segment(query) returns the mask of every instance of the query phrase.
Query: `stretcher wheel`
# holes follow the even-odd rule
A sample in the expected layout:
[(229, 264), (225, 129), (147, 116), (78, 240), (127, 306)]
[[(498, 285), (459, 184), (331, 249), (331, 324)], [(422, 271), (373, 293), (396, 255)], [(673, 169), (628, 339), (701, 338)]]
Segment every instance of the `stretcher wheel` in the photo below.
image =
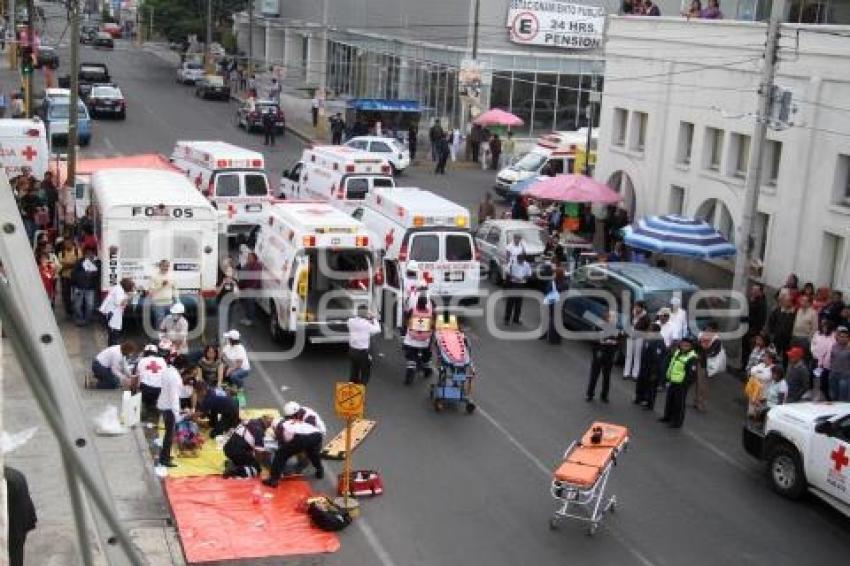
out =
[(617, 500), (615, 496), (612, 496), (608, 504), (608, 509), (611, 513), (615, 513), (616, 512), (617, 504)]
[(558, 524), (558, 519), (555, 517), (553, 517), (549, 519), (549, 526), (550, 530), (557, 530), (559, 525)]
[(475, 411), (476, 407), (476, 405), (475, 404), (471, 402), (467, 402), (465, 407), (466, 411), (467, 414), (471, 414)]

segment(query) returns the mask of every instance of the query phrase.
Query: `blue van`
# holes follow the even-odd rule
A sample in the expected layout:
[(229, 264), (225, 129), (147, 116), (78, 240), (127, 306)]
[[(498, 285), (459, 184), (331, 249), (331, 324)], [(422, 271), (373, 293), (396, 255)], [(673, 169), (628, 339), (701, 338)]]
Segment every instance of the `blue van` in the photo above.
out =
[[(45, 101), (45, 120), (51, 147), (53, 147), (56, 139), (60, 139), (67, 143), (69, 124), (69, 98), (57, 97), (48, 97)], [(81, 146), (88, 146), (91, 140), (92, 130), (90, 115), (84, 103), (78, 100), (78, 141)]]
[[(687, 307), (689, 300), (698, 289), (694, 284), (678, 276), (645, 264), (624, 262), (596, 263), (583, 266), (573, 272), (570, 282), (570, 294), (565, 298), (563, 307), (564, 324), (569, 330), (590, 331), (598, 330), (598, 326), (592, 322), (593, 316), (601, 318), (610, 303), (605, 298), (596, 296), (594, 292), (609, 294), (615, 303), (621, 322), (626, 319), (634, 302), (641, 300), (646, 303), (648, 312), (652, 317), (663, 307), (670, 305), (670, 300), (675, 296), (680, 296), (683, 306)], [(588, 295), (583, 295), (580, 291), (588, 291)]]

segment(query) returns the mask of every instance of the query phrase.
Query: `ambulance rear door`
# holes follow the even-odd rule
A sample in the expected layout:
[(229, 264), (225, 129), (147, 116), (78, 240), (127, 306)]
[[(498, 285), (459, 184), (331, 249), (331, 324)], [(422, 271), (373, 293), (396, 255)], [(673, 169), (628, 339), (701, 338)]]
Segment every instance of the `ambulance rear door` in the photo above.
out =
[(218, 209), (227, 212), (230, 224), (254, 226), (260, 224), (265, 213), (267, 213), (270, 200), (268, 181), (264, 172), (260, 170), (227, 170), (214, 173), (212, 180), (211, 200)]

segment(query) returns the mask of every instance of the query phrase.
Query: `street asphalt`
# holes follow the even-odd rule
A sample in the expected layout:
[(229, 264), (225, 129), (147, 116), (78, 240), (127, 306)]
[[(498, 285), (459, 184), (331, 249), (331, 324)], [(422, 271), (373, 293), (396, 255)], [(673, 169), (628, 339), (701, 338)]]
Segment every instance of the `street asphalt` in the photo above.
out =
[[(633, 387), (615, 368), (610, 405), (585, 402), (584, 395), (590, 360), (588, 345), (571, 341), (555, 347), (533, 337), (523, 340), (492, 337), (484, 318), (466, 320), (478, 374), (474, 395), (479, 410), (470, 417), (459, 410), (436, 414), (429, 405), (427, 384), (420, 380), (411, 387), (402, 385), (403, 360), (397, 339), (375, 341), (375, 366), (367, 397), (367, 415), (379, 424), (355, 454), (354, 467), (380, 470), (387, 489), (382, 497), (362, 502), (362, 518), (342, 534), (342, 550), (333, 555), (286, 561), (293, 564), (432, 565), (553, 565), (579, 562), (590, 565), (792, 565), (845, 563), (850, 555), (850, 521), (814, 498), (790, 503), (770, 491), (762, 466), (748, 457), (739, 444), (743, 411), (740, 382), (726, 375), (712, 381), (708, 413), (689, 412), (683, 430), (671, 430), (656, 422), (658, 415), (632, 406)], [(97, 120), (91, 145), (82, 156), (127, 155), (142, 152), (168, 153), (178, 139), (222, 140), (263, 151), (272, 178), (297, 159), (302, 144), (289, 134), (273, 148), (264, 147), (260, 134), (247, 134), (234, 126), (235, 103), (196, 100), (192, 88), (175, 84), (175, 68), (155, 54), (120, 40), (113, 52), (82, 48), (81, 61), (105, 61), (128, 100), (127, 122)], [(547, 524), (555, 506), (548, 491), (551, 474), (568, 444), (580, 436), (595, 419), (629, 426), (632, 444), (614, 470), (608, 492), (618, 496), (619, 506), (595, 537), (587, 537), (584, 525), (567, 521), (555, 532)], [(257, 362), (246, 387), (249, 405), (266, 408), (293, 398), (320, 411), (334, 432), (340, 427), (332, 412), (333, 382), (344, 380), (348, 368), (345, 348), (316, 346), (289, 362)], [(403, 174), (398, 183), (430, 189), (470, 207), (475, 205), (492, 184), (493, 173), (467, 169), (450, 171), (445, 177), (434, 177), (425, 166)], [(240, 327), (250, 351), (276, 351), (262, 318), (252, 327)], [(532, 331), (540, 317), (526, 301), (522, 331)], [(332, 482), (315, 482), (316, 489), (331, 491)], [(61, 72), (67, 72), (67, 51), (63, 50)], [(243, 564), (281, 564), (277, 559)]]

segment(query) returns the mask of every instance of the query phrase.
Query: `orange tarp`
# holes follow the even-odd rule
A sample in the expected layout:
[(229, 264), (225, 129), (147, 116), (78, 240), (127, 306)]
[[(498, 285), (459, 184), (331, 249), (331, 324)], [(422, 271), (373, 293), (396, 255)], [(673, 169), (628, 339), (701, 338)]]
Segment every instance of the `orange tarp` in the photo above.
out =
[[(102, 170), (125, 168), (162, 169), (174, 171), (179, 171), (167, 158), (160, 154), (139, 154), (137, 155), (91, 159), (81, 159), (77, 161), (77, 175), (91, 175), (95, 172)], [(50, 170), (63, 182), (67, 171), (67, 164), (62, 161), (50, 163)]]
[(308, 483), (301, 478), (291, 478), (281, 482), (276, 489), (265, 488), (258, 480), (223, 479), (216, 476), (186, 478), (167, 478), (165, 482), (166, 492), (176, 520), (185, 556), (189, 563), (282, 556), (304, 555), (335, 552), (341, 546), (335, 533), (324, 532), (312, 526), (306, 513), (299, 509), (299, 504), (312, 493)]

